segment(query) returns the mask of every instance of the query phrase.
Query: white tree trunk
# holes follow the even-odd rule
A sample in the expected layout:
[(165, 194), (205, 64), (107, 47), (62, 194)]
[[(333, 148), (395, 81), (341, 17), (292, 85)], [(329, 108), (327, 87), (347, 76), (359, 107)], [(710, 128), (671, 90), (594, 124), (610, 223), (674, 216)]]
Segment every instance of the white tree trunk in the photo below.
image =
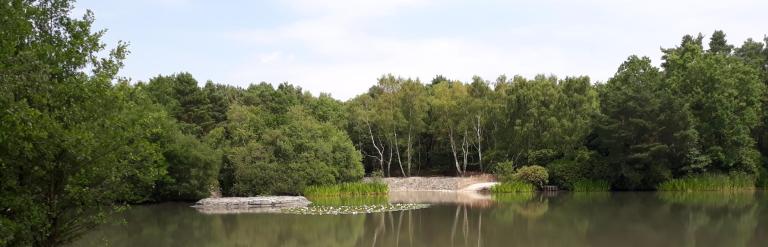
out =
[(453, 133), (453, 127), (449, 127), (449, 137), (451, 148), (452, 153), (454, 157), (455, 165), (456, 168), (459, 175), (463, 175), (463, 173), (460, 166), (457, 153), (456, 146)]
[(412, 159), (412, 145), (411, 140), (412, 142), (411, 135), (412, 137), (410, 128), (409, 126), (408, 138), (407, 140), (406, 155), (407, 171), (407, 175), (405, 176), (409, 176), (411, 175)]
[(371, 124), (366, 119), (366, 123), (368, 127), (370, 139), (372, 144), (376, 150), (378, 155), (377, 157), (382, 173), (383, 176), (384, 174), (384, 166), (383, 161), (384, 163), (384, 158), (383, 147), (379, 147), (376, 143), (372, 130)]
[(462, 138), (462, 146), (461, 146), (463, 157), (462, 171), (465, 173), (467, 168), (469, 153), (469, 143), (467, 139), (468, 139), (467, 131), (465, 128), (464, 134)]
[(407, 176), (403, 167), (403, 166), (400, 153), (399, 150), (398, 140), (396, 131), (393, 131), (394, 141), (394, 145), (391, 146), (395, 147), (396, 154), (399, 167), (403, 176)]
[(477, 140), (477, 144), (475, 145), (477, 150), (478, 156), (478, 161), (480, 168), (480, 172), (484, 171), (483, 167), (482, 158), (482, 133), (481, 120), (480, 122), (481, 116), (477, 114), (475, 129)]

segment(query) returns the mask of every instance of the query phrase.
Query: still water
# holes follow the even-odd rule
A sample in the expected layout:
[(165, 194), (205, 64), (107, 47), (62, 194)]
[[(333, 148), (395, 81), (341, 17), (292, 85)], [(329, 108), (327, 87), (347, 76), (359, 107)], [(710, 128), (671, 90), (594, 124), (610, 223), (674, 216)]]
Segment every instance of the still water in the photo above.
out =
[(582, 193), (514, 194), (498, 197), (445, 194), (403, 193), (390, 196), (387, 200), (394, 202), (426, 202), (435, 204), (427, 208), (405, 211), (350, 215), (225, 214), (203, 214), (186, 204), (172, 203), (133, 207), (121, 216), (127, 223), (105, 225), (83, 237), (75, 246), (377, 246), (630, 246), (768, 246), (768, 199), (764, 192), (722, 193), (679, 193), (623, 192), (619, 193)]

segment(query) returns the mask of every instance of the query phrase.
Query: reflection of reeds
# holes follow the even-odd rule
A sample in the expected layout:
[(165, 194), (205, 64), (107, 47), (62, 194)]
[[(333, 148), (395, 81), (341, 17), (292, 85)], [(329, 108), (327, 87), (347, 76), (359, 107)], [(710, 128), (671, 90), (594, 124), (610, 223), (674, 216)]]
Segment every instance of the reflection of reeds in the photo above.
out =
[(595, 180), (580, 180), (572, 183), (572, 191), (577, 192), (602, 192), (610, 190), (610, 185), (607, 181)]
[(657, 192), (660, 199), (666, 202), (694, 206), (717, 207), (721, 207), (725, 206), (733, 208), (747, 206), (756, 203), (754, 191), (713, 191), (709, 192)]
[(310, 197), (345, 195), (370, 195), (385, 194), (388, 192), (388, 188), (386, 184), (379, 182), (373, 182), (369, 183), (361, 182), (355, 183), (347, 183), (331, 185), (308, 186), (304, 191), (303, 195)]
[(495, 201), (502, 203), (520, 203), (527, 202), (533, 199), (535, 193), (531, 192), (523, 192), (519, 193), (496, 193), (492, 196)]
[(670, 180), (662, 183), (658, 186), (658, 190), (665, 191), (725, 191), (748, 190), (754, 189), (754, 178), (745, 174), (733, 174), (729, 175), (713, 174), (702, 174), (700, 175), (691, 176)]
[(570, 195), (571, 199), (577, 202), (588, 203), (602, 202), (610, 199), (611, 193), (612, 192), (601, 192), (579, 193), (570, 193)]

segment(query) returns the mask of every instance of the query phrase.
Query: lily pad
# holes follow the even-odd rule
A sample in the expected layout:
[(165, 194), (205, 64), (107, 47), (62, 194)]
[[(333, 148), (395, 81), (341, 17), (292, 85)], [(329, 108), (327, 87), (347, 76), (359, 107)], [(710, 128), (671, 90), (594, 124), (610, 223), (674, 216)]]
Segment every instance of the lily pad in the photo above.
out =
[(333, 215), (356, 214), (376, 213), (383, 212), (398, 211), (419, 209), (428, 207), (430, 205), (424, 204), (385, 204), (381, 205), (363, 205), (341, 206), (317, 206), (299, 207), (282, 209), (280, 212), (290, 214), (313, 215)]

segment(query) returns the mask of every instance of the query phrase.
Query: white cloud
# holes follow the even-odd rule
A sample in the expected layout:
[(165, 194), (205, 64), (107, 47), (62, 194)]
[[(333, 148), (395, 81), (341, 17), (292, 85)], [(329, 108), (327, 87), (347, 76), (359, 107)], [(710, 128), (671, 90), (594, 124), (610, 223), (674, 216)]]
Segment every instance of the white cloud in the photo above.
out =
[[(418, 38), (409, 38), (397, 35), (387, 36), (370, 32), (370, 24), (385, 21), (403, 10), (433, 7), (438, 4), (424, 0), (364, 1), (341, 0), (325, 1), (293, 0), (287, 5), (303, 15), (299, 20), (267, 29), (247, 29), (227, 33), (228, 38), (253, 46), (253, 59), (234, 68), (226, 80), (244, 82), (269, 81), (275, 83), (287, 81), (300, 85), (314, 93), (329, 92), (339, 99), (346, 99), (366, 91), (380, 74), (391, 73), (407, 77), (418, 77), (426, 82), (438, 73), (455, 79), (468, 80), (476, 74), (492, 80), (499, 74), (532, 76), (538, 73), (552, 73), (560, 76), (573, 75), (588, 75), (598, 80), (604, 80), (611, 76), (617, 67), (629, 54), (648, 55), (658, 63), (660, 46), (669, 47), (675, 45), (683, 34), (701, 32), (707, 34), (716, 29), (725, 29), (732, 43), (738, 43), (749, 36), (761, 35), (763, 31), (748, 22), (753, 19), (766, 20), (755, 8), (768, 9), (767, 3), (754, 1), (739, 1), (735, 4), (724, 4), (713, 1), (614, 1), (592, 0), (576, 2), (544, 1), (546, 7), (564, 10), (561, 22), (536, 24), (500, 30), (485, 37), (466, 37), (459, 33)], [(289, 60), (283, 52), (261, 51), (267, 47), (276, 47), (293, 54)], [(583, 9), (596, 16), (579, 16)], [(453, 13), (454, 18), (466, 18)]]

